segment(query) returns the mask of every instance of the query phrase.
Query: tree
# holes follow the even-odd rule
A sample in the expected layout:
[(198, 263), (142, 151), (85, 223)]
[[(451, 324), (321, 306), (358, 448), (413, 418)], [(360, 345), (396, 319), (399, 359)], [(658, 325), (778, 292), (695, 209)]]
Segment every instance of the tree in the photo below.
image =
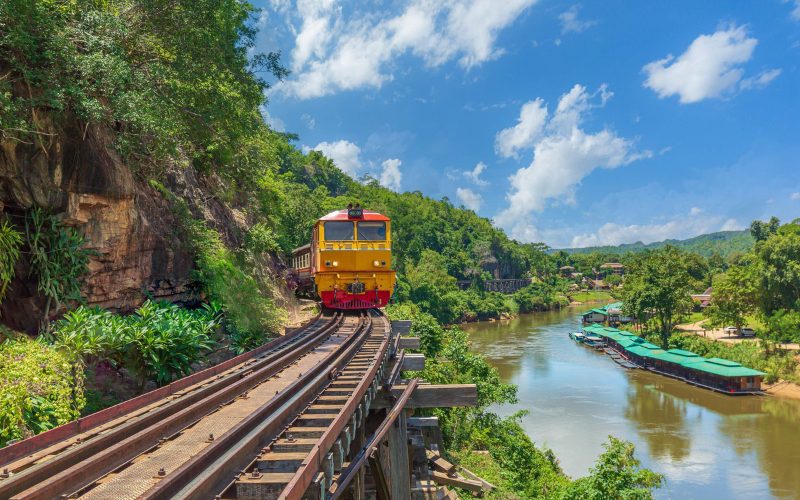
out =
[(756, 242), (763, 241), (769, 238), (769, 237), (777, 232), (780, 226), (780, 220), (773, 215), (768, 222), (764, 222), (756, 220), (751, 223), (750, 232), (753, 238)]
[(648, 469), (641, 469), (639, 460), (634, 457), (634, 447), (632, 443), (609, 436), (609, 441), (604, 444), (605, 451), (601, 454), (588, 477), (581, 478), (572, 483), (559, 497), (563, 499), (599, 500), (612, 499), (652, 499), (652, 489), (660, 487), (663, 481), (663, 476)]
[(727, 273), (715, 277), (713, 281), (713, 288), (711, 304), (706, 311), (706, 315), (710, 318), (711, 325), (718, 327), (728, 325), (734, 325), (739, 332), (745, 323), (745, 316), (754, 311), (756, 304), (756, 285), (752, 266), (737, 265), (730, 268)]
[(759, 294), (761, 298), (761, 309), (765, 316), (782, 309), (794, 309), (800, 307), (800, 224), (790, 223), (781, 227), (765, 239), (757, 242), (754, 251), (758, 275)]
[(667, 347), (673, 319), (677, 314), (689, 308), (691, 304), (690, 295), (691, 278), (687, 268), (685, 254), (676, 248), (668, 245), (662, 248), (637, 255), (629, 266), (629, 272), (626, 277), (623, 307), (626, 313), (641, 321), (653, 316), (659, 321), (662, 346)]

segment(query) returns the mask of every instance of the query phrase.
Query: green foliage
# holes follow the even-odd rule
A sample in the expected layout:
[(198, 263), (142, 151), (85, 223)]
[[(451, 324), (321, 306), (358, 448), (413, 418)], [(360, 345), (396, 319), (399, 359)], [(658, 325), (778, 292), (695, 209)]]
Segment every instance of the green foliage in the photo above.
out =
[(777, 233), (781, 223), (777, 217), (773, 216), (768, 222), (764, 222), (757, 220), (751, 223), (749, 231), (753, 239), (757, 242), (764, 241)]
[(203, 352), (213, 345), (212, 336), (219, 323), (220, 312), (217, 306), (213, 305), (190, 311), (168, 303), (147, 301), (130, 316), (117, 315), (95, 308), (80, 307), (68, 313), (53, 325), (49, 335), (54, 344), (73, 358), (81, 359), (87, 363), (103, 359), (108, 359), (129, 370), (137, 379), (140, 389), (144, 389), (149, 380), (161, 385), (171, 382), (174, 378), (191, 373), (192, 364), (199, 360)]
[(278, 54), (247, 56), (254, 44), (256, 32), (252, 25), (253, 6), (245, 2), (198, 0), (139, 2), (124, 0), (105, 2), (53, 2), (49, 0), (10, 0), (0, 3), (0, 59), (8, 63), (10, 71), (0, 82), (0, 134), (27, 142), (38, 137), (36, 109), (48, 109), (58, 113), (74, 115), (85, 122), (108, 124), (117, 132), (117, 148), (139, 166), (155, 166), (160, 159), (188, 155), (198, 168), (228, 164), (221, 172), (236, 180), (252, 164), (241, 160), (252, 154), (252, 145), (265, 129), (259, 110), (268, 84), (256, 74), (267, 73), (282, 79), (288, 72), (278, 64)]
[(509, 483), (511, 490), (525, 498), (533, 498), (552, 497), (569, 483), (569, 479), (564, 476), (552, 451), (538, 449), (525, 433), (520, 424), (521, 413), (504, 419), (490, 413), (481, 414), (470, 436), (470, 448), (477, 450), (484, 449), (489, 450), (491, 456), (502, 468), (501, 476)]
[(789, 310), (782, 309), (774, 312), (766, 318), (767, 331), (762, 333), (762, 337), (769, 341), (782, 342), (800, 342), (800, 310), (796, 309)]
[(22, 235), (11, 226), (6, 219), (0, 222), (0, 302), (4, 299), (9, 285), (15, 274), (15, 265), (20, 256), (20, 248), (22, 244)]
[(691, 280), (684, 252), (670, 246), (637, 255), (629, 266), (624, 291), (624, 307), (625, 313), (641, 320), (652, 314), (660, 323), (661, 344), (665, 346), (672, 328), (674, 318), (680, 313), (688, 310), (690, 306)]
[(280, 249), (278, 240), (273, 230), (263, 223), (257, 223), (250, 228), (247, 233), (245, 239), (245, 245), (247, 250), (256, 254), (261, 254), (271, 252), (275, 252)]
[(706, 309), (706, 313), (710, 320), (710, 326), (721, 327), (732, 325), (740, 331), (746, 322), (746, 316), (755, 310), (755, 293), (756, 282), (753, 275), (753, 268), (740, 265), (730, 267), (725, 274), (715, 276), (713, 280), (713, 299), (710, 306)]
[(137, 376), (142, 390), (148, 380), (154, 380), (158, 386), (167, 384), (177, 377), (190, 374), (192, 364), (199, 360), (202, 353), (213, 345), (211, 335), (218, 324), (215, 318), (202, 309), (199, 313), (193, 313), (173, 305), (147, 301), (134, 314), (125, 318), (125, 327), (121, 328), (124, 364)]
[(284, 322), (284, 312), (275, 305), (270, 295), (272, 291), (268, 283), (258, 282), (253, 268), (247, 264), (244, 253), (259, 253), (273, 244), (272, 233), (266, 226), (256, 226), (247, 239), (245, 252), (235, 253), (224, 244), (218, 232), (210, 227), (203, 221), (194, 218), (185, 200), (179, 198), (158, 182), (151, 180), (151, 186), (160, 191), (165, 198), (172, 203), (172, 207), (181, 223), (183, 236), (194, 254), (196, 267), (194, 277), (211, 300), (219, 304), (224, 314), (224, 326), (231, 336), (231, 348), (239, 353), (252, 349), (260, 345), (272, 334), (276, 333)]
[(643, 500), (653, 498), (652, 489), (659, 487), (663, 482), (662, 476), (647, 469), (641, 469), (639, 460), (634, 457), (634, 447), (632, 443), (609, 436), (609, 441), (603, 445), (605, 450), (590, 471), (590, 475), (575, 481), (564, 491), (557, 498), (576, 500), (639, 499)]
[(800, 309), (800, 223), (790, 223), (773, 230), (768, 231), (768, 236), (757, 243), (754, 250), (755, 264), (757, 268), (757, 280), (759, 301), (761, 309), (766, 316), (780, 310)]
[[(9, 440), (24, 438), (68, 422), (78, 417), (85, 402), (82, 396), (83, 372), (73, 373), (73, 358), (66, 352), (60, 351), (43, 343), (20, 337), (19, 339), (7, 340), (0, 345), (0, 447), (5, 446)], [(73, 398), (75, 392), (80, 396), (76, 399)]]
[(82, 301), (81, 289), (81, 278), (87, 271), (91, 250), (85, 248), (85, 241), (82, 235), (72, 228), (63, 226), (56, 217), (39, 208), (35, 208), (27, 213), (25, 235), (30, 254), (31, 274), (36, 276), (39, 290), (47, 299), (43, 318), (48, 319), (51, 308), (57, 310), (67, 301)]

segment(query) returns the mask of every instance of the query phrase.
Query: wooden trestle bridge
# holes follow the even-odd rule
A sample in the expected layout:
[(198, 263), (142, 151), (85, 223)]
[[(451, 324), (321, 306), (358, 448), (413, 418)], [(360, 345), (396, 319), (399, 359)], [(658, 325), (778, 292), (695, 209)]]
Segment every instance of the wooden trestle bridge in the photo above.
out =
[(40, 499), (65, 498), (110, 499), (224, 498), (237, 499), (435, 498), (441, 485), (456, 485), (478, 492), (491, 486), (477, 478), (465, 478), (437, 454), (436, 432), (430, 432), (431, 418), (409, 418), (415, 408), (466, 406), (477, 403), (475, 385), (432, 385), (418, 379), (402, 379), (401, 372), (423, 370), (425, 356), (406, 352), (419, 346), (419, 339), (406, 336), (410, 322), (390, 322), (377, 310), (368, 313), (320, 315), (306, 326), (257, 349), (126, 402), (0, 449), (0, 499)]
[[(523, 279), (502, 279), (486, 280), (483, 284), (483, 290), (505, 293), (513, 293), (531, 284), (532, 280), (528, 277)], [(457, 285), (463, 290), (470, 288), (472, 286), (472, 282), (467, 280), (457, 281)]]

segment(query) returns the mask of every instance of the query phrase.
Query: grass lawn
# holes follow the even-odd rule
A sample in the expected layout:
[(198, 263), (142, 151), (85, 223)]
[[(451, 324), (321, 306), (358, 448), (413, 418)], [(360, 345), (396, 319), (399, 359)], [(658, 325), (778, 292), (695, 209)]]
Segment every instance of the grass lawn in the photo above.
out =
[(570, 293), (568, 295), (571, 301), (582, 302), (614, 302), (616, 299), (612, 296), (610, 292), (601, 290), (595, 290), (593, 291), (585, 291)]

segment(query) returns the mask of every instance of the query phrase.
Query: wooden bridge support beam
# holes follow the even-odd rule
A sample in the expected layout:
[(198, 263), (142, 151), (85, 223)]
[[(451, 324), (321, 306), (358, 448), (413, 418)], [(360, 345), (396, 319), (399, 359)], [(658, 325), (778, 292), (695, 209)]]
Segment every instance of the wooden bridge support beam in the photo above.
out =
[(394, 500), (410, 500), (410, 492), (411, 486), (409, 464), (407, 426), (407, 419), (406, 412), (404, 409), (400, 414), (388, 433), (389, 457), (389, 471), (391, 498)]

